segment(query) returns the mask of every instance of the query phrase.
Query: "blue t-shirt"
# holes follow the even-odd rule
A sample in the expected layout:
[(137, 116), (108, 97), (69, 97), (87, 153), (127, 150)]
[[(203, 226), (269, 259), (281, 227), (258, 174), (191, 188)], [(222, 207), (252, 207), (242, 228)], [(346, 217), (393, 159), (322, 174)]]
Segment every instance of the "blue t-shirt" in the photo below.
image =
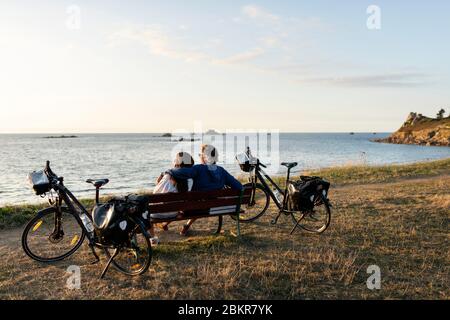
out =
[(235, 190), (242, 190), (243, 187), (241, 183), (231, 175), (222, 167), (215, 165), (207, 165), (199, 164), (189, 168), (177, 168), (166, 171), (166, 172), (176, 179), (193, 179), (194, 183), (193, 184), (192, 191), (203, 191), (220, 190), (227, 186)]

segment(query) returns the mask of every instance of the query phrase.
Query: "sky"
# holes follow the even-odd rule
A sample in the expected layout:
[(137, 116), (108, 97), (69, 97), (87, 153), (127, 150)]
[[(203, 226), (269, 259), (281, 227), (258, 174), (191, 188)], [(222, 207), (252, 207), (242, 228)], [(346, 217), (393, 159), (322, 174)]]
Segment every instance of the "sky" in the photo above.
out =
[(0, 0), (0, 133), (32, 133), (171, 132), (184, 129), (190, 132), (199, 122), (204, 129), (229, 130), (279, 130), (283, 132), (385, 132), (397, 130), (412, 110), (432, 117), (442, 107), (450, 111), (450, 40), (450, 1), (362, 0), (330, 1), (211, 1), (203, 0), (177, 1), (92, 1), (10, 1)]

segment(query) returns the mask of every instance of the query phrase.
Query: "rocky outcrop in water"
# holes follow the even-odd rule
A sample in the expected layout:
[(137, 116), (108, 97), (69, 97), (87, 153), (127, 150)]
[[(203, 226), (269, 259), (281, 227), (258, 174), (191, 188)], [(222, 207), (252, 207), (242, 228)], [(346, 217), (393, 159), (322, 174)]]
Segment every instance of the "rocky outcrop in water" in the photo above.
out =
[(421, 114), (411, 112), (407, 119), (400, 129), (387, 138), (374, 140), (375, 142), (379, 142), (399, 144), (412, 144), (434, 146), (450, 146), (450, 116), (438, 119), (426, 117)]

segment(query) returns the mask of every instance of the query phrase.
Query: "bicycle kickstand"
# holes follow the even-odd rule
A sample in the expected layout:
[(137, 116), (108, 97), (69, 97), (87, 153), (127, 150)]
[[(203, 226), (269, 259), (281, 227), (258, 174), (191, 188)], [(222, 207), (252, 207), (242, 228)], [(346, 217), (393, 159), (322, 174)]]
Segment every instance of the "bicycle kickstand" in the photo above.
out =
[(297, 228), (299, 226), (300, 222), (303, 218), (299, 218), (296, 223), (292, 230), (291, 229), (290, 235), (292, 235)]
[(282, 212), (280, 211), (277, 216), (273, 219), (271, 220), (271, 224), (273, 225), (277, 224), (279, 218)]
[(119, 252), (119, 248), (115, 248), (115, 250), (113, 254), (109, 260), (108, 261), (105, 267), (102, 272), (101, 277), (100, 275), (100, 279), (103, 279), (112, 261), (117, 255)]

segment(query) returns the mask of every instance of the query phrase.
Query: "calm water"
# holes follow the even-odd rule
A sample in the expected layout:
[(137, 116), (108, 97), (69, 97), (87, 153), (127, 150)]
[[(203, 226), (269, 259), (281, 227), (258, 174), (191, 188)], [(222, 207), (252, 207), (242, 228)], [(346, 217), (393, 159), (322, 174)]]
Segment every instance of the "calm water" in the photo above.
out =
[[(43, 135), (0, 135), (0, 205), (44, 201), (38, 197), (34, 196), (25, 179), (28, 172), (44, 168), (45, 160), (50, 160), (53, 171), (65, 178), (66, 185), (78, 196), (94, 196), (93, 188), (84, 182), (88, 178), (108, 177), (110, 181), (105, 190), (106, 193), (125, 193), (151, 188), (155, 179), (161, 171), (171, 167), (171, 152), (177, 144), (168, 138), (161, 138), (154, 134), (109, 134), (97, 135), (91, 134), (72, 139), (45, 139)], [(299, 161), (299, 171), (303, 168), (316, 168), (350, 164), (379, 164), (406, 163), (450, 157), (450, 147), (429, 147), (406, 145), (396, 145), (373, 143), (368, 139), (387, 136), (387, 134), (372, 135), (359, 133), (352, 135), (345, 133), (295, 133), (291, 134), (280, 134), (279, 147), (281, 161)], [(223, 165), (236, 176), (240, 174), (238, 165), (232, 162)]]

